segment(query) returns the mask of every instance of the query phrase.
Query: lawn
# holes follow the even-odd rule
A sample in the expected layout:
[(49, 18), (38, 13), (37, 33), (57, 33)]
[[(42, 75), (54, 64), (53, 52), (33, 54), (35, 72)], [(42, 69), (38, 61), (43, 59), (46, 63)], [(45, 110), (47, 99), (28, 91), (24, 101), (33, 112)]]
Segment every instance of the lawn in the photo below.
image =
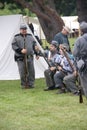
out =
[[(70, 46), (72, 48), (73, 48), (76, 38), (69, 38)], [(43, 44), (43, 48), (46, 48), (47, 45), (49, 47), (50, 43), (49, 45), (48, 42), (46, 40), (42, 40)]]
[(36, 79), (35, 84), (35, 88), (33, 89), (21, 89), (20, 86), (20, 82), (19, 80), (11, 81), (0, 81), (0, 130), (87, 130), (87, 101), (85, 97), (83, 97), (84, 101), (84, 103), (80, 104), (79, 101), (79, 97), (77, 96), (73, 96), (73, 95), (69, 93), (63, 94), (56, 94), (57, 90), (53, 90), (49, 92), (43, 91), (44, 87), (45, 89), (45, 79)]

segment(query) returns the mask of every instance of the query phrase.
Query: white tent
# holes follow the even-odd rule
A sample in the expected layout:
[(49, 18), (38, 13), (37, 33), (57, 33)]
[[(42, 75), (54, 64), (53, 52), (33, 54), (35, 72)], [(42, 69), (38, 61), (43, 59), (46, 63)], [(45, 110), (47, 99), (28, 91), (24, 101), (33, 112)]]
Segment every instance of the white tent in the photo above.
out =
[(68, 26), (71, 30), (72, 31), (74, 29), (79, 29), (79, 27), (78, 16), (64, 16), (60, 18), (64, 19), (63, 20), (66, 26)]
[[(14, 51), (12, 49), (11, 43), (15, 34), (17, 34), (19, 31), (20, 24), (24, 22), (23, 19), (22, 15), (9, 15), (7, 16), (0, 16), (0, 80), (10, 80), (19, 79), (19, 75), (17, 65), (15, 61), (14, 60)], [(48, 66), (44, 59), (42, 57), (38, 60), (34, 59), (35, 69), (35, 76), (36, 78), (40, 78), (44, 77), (44, 71)], [(41, 49), (43, 51), (39, 44), (38, 42), (38, 45)], [(28, 28), (28, 32), (31, 33), (29, 29)]]

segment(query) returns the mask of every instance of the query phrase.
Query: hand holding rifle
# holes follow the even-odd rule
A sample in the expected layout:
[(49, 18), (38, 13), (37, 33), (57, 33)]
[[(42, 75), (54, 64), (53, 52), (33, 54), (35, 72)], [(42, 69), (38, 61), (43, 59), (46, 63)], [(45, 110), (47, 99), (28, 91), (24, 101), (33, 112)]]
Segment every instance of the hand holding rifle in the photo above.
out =
[(22, 49), (21, 53), (24, 54), (28, 53), (27, 52), (27, 49)]
[[(37, 53), (38, 54), (39, 54), (40, 50), (38, 46), (36, 44), (35, 49), (35, 50)], [(36, 57), (37, 61), (39, 59), (39, 55), (38, 55)]]

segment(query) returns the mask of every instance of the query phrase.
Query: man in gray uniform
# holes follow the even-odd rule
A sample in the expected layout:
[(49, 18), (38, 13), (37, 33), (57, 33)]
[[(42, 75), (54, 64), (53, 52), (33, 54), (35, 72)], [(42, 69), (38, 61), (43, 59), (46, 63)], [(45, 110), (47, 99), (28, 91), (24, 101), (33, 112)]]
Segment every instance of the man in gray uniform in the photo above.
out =
[(44, 71), (44, 74), (46, 81), (47, 88), (44, 89), (44, 91), (47, 91), (55, 89), (55, 86), (53, 78), (54, 75), (56, 70), (55, 63), (56, 58), (59, 57), (58, 51), (57, 50), (56, 41), (52, 41), (50, 45), (50, 51), (49, 49), (50, 56), (48, 53), (48, 61), (50, 65), (49, 68)]
[(22, 89), (23, 88), (33, 88), (34, 86), (35, 77), (35, 73), (33, 59), (34, 51), (36, 54), (37, 55), (36, 49), (37, 47), (36, 43), (32, 36), (32, 35), (27, 33), (27, 26), (25, 24), (21, 24), (20, 29), (20, 33), (14, 36), (14, 38), (12, 42), (12, 47), (15, 52), (15, 60), (17, 63), (19, 71), (21, 82)]
[(82, 36), (81, 36), (76, 40), (73, 51), (73, 54), (77, 62), (80, 67), (79, 69), (78, 67), (78, 70), (81, 82), (81, 85), (83, 88), (84, 93), (87, 99), (87, 23), (86, 22), (82, 22), (80, 25), (81, 33), (82, 31)]

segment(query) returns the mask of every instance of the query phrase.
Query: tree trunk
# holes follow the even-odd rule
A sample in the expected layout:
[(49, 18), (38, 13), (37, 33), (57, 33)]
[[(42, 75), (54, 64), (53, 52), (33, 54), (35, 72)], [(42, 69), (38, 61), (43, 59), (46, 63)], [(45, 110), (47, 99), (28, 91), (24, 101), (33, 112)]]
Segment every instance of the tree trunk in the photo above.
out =
[(87, 0), (77, 0), (77, 11), (79, 19), (79, 22), (86, 21), (87, 23)]
[(38, 18), (42, 28), (47, 40), (49, 43), (51, 42), (53, 38), (56, 33), (61, 31), (62, 29), (62, 27), (64, 24), (63, 20), (61, 18), (56, 11), (55, 7), (54, 0), (48, 0), (50, 1), (44, 0), (32, 0), (32, 4), (29, 4), (31, 3), (24, 1), (26, 0), (12, 0), (14, 1), (20, 4), (21, 4), (21, 6), (25, 8), (25, 7), (27, 8), (37, 15)]
[(62, 30), (62, 27), (64, 24), (62, 20), (55, 10), (51, 8), (48, 6), (44, 6), (44, 12), (42, 12), (44, 15), (45, 13), (48, 19), (44, 18), (45, 17), (40, 17), (37, 15), (38, 18), (40, 23), (45, 35), (48, 42), (51, 42), (53, 38), (56, 33)]

